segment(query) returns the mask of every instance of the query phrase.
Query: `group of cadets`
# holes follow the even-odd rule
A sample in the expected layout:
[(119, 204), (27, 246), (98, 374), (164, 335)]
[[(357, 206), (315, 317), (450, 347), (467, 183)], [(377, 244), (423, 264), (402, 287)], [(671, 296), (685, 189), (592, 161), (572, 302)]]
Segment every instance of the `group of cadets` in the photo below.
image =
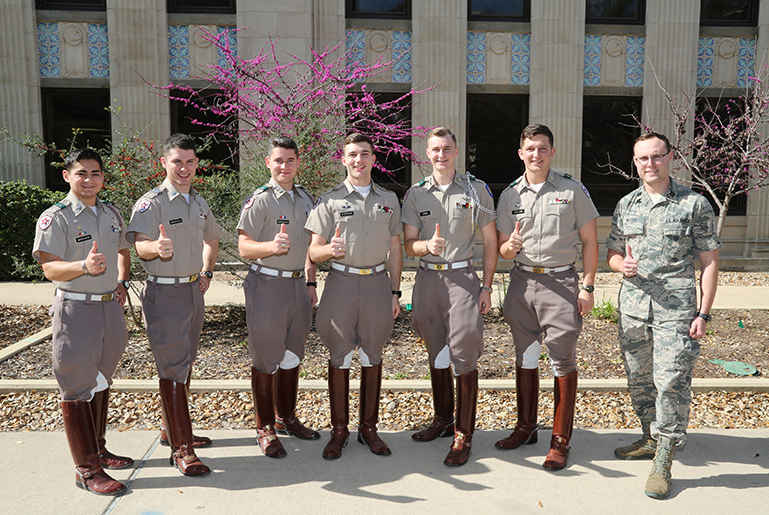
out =
[[(496, 210), (489, 186), (474, 176), (457, 172), (458, 143), (449, 128), (435, 128), (428, 136), (426, 150), (433, 172), (409, 189), (403, 201), (370, 179), (376, 157), (371, 139), (357, 132), (345, 138), (342, 159), (346, 180), (317, 199), (295, 181), (300, 164), (298, 145), (287, 136), (272, 139), (265, 162), (272, 178), (244, 201), (237, 227), (239, 253), (251, 265), (244, 283), (257, 443), (266, 457), (286, 457), (278, 434), (316, 441), (321, 434), (302, 424), (295, 415), (300, 367), (317, 297), (316, 263), (329, 261), (329, 270), (314, 322), (329, 355), (327, 368), (332, 432), (321, 456), (338, 460), (349, 440), (349, 375), (355, 350), (362, 365), (357, 440), (378, 456), (392, 453), (377, 431), (382, 374), (382, 351), (400, 311), (402, 251), (419, 260), (413, 291), (412, 327), (426, 344), (434, 402), (434, 419), (411, 437), (420, 443), (451, 436), (446, 466), (464, 466), (471, 454), (478, 396), (478, 360), (484, 348), (482, 315), (489, 312), (497, 256), (514, 261), (503, 311), (515, 341), (517, 418), (513, 433), (495, 444), (504, 451), (538, 442), (539, 359), (543, 342), (547, 348), (554, 377), (554, 420), (544, 469), (559, 470), (568, 465), (577, 391), (576, 345), (584, 316), (591, 311), (598, 258), (597, 211), (586, 188), (574, 178), (549, 168), (555, 151), (552, 132), (545, 125), (530, 125), (522, 133), (518, 153), (526, 172), (502, 193)], [(209, 287), (217, 257), (220, 229), (206, 201), (191, 186), (199, 162), (192, 139), (177, 133), (165, 142), (161, 163), (167, 173), (164, 182), (139, 199), (126, 226), (117, 209), (97, 197), (104, 181), (101, 158), (91, 148), (74, 151), (65, 162), (64, 178), (71, 188), (68, 196), (39, 216), (33, 254), (57, 289), (53, 307), (53, 368), (60, 390), (64, 426), (76, 470), (76, 486), (98, 494), (115, 495), (126, 489), (103, 469), (131, 467), (133, 460), (107, 451), (105, 437), (110, 384), (128, 339), (123, 313), (130, 270), (129, 246), (133, 243), (147, 276), (141, 296), (144, 319), (159, 378), (162, 412), (160, 443), (171, 447), (170, 463), (186, 476), (206, 476), (211, 470), (196, 456), (196, 449), (212, 445), (209, 438), (193, 435), (188, 402), (189, 385), (203, 323), (204, 296)], [(672, 456), (686, 441), (692, 372), (716, 290), (720, 241), (715, 233), (713, 211), (703, 197), (669, 179), (672, 152), (665, 136), (648, 132), (634, 143), (635, 163), (643, 184), (618, 204), (607, 245), (609, 267), (625, 276), (620, 296), (620, 340), (633, 403), (644, 432), (639, 442), (614, 450), (617, 458), (655, 460), (644, 493), (657, 499), (669, 496)], [(472, 266), (477, 228), (482, 239), (482, 280)], [(702, 262), (701, 296), (698, 310), (694, 277), (694, 257)], [(584, 274), (581, 283), (575, 265), (581, 243)]]

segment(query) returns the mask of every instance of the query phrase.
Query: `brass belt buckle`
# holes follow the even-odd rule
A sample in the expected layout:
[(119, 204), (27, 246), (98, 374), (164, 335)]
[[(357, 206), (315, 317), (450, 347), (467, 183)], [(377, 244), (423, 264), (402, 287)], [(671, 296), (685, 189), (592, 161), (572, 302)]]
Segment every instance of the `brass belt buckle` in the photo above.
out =
[(542, 267), (533, 267), (533, 272), (536, 274), (543, 274), (544, 272), (544, 268)]
[(104, 302), (112, 300), (112, 293), (108, 293), (110, 294), (103, 294), (101, 297), (101, 301)]
[(370, 268), (359, 269), (359, 275), (370, 275), (372, 271)]
[(301, 271), (294, 271), (291, 276), (293, 278), (297, 278), (301, 277)]
[(436, 271), (437, 270), (442, 271), (447, 269), (448, 268), (446, 264), (435, 264), (434, 266)]
[(189, 282), (193, 282), (197, 280), (199, 276), (198, 274), (193, 274), (193, 275), (189, 277)]

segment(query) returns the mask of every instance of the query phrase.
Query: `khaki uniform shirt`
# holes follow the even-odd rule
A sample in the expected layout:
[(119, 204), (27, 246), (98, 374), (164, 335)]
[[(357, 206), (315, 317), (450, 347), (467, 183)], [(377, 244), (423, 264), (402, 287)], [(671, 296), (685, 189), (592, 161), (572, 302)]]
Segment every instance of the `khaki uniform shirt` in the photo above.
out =
[(498, 216), (497, 227), (502, 234), (513, 234), (516, 221), (520, 221), (520, 233), (523, 240), (523, 247), (514, 260), (523, 265), (553, 267), (569, 265), (576, 261), (578, 254), (577, 244), (580, 242), (579, 229), (599, 216), (586, 187), (569, 175), (550, 170), (547, 179), (538, 193), (529, 185), (525, 173), (502, 192), (497, 209)]
[(623, 253), (630, 244), (632, 256), (638, 261), (637, 275), (623, 280), (619, 300), (620, 311), (624, 314), (639, 318), (647, 319), (653, 314), (669, 320), (692, 318), (697, 306), (695, 282), (695, 259), (699, 254), (721, 248), (721, 243), (716, 233), (716, 220), (711, 205), (703, 196), (671, 180), (671, 186), (665, 195), (649, 195), (642, 186), (621, 199), (614, 212), (611, 231), (606, 243), (608, 249)]
[(128, 228), (127, 238), (130, 243), (135, 243), (135, 233), (141, 233), (156, 241), (159, 236), (159, 225), (163, 224), (167, 235), (172, 240), (174, 252), (170, 259), (157, 258), (150, 260), (141, 260), (142, 266), (148, 274), (161, 277), (185, 277), (198, 273), (202, 267), (202, 255), (204, 243), (219, 238), (220, 229), (206, 201), (191, 188), (189, 204), (182, 194), (178, 192), (167, 178), (161, 185), (147, 193), (135, 204)]
[(276, 235), (284, 224), (290, 239), (290, 249), (286, 255), (272, 256), (255, 260), (254, 262), (267, 267), (284, 270), (303, 270), (305, 265), (307, 252), (311, 237), (304, 229), (306, 223), (314, 202), (311, 195), (301, 186), (294, 185), (294, 198), (271, 179), (268, 184), (257, 189), (244, 203), (237, 229), (242, 230), (257, 242), (273, 241)]
[(333, 261), (355, 267), (368, 267), (384, 262), (387, 258), (390, 249), (391, 237), (400, 235), (403, 231), (400, 221), (400, 205), (396, 195), (372, 182), (371, 189), (365, 199), (354, 188), (347, 179), (343, 182), (320, 196), (307, 221), (304, 229), (325, 238), (328, 243), (334, 236), (336, 227), (340, 227), (340, 236), (345, 239), (346, 253), (342, 258)]
[(58, 289), (73, 292), (99, 294), (112, 292), (116, 289), (118, 277), (117, 260), (118, 251), (130, 247), (125, 237), (125, 224), (118, 210), (112, 205), (96, 200), (97, 215), (70, 191), (66, 198), (43, 212), (38, 221), (33, 249), (33, 256), (39, 263), (41, 250), (59, 257), (65, 262), (80, 261), (86, 259), (95, 241), (98, 245), (98, 253), (105, 254), (106, 266), (104, 273), (94, 276), (84, 275), (68, 281), (53, 281)]
[[(436, 263), (453, 262), (472, 259), (475, 247), (475, 226), (482, 228), (496, 219), (493, 197), (490, 190), (484, 182), (468, 174), (455, 173), (454, 179), (444, 193), (439, 187), (432, 174), (411, 187), (404, 198), (402, 222), (419, 229), (420, 240), (431, 239), (435, 232), (436, 223), (440, 224), (442, 238), (446, 240), (446, 247), (440, 256), (428, 254), (419, 258), (427, 262)], [(470, 184), (475, 191), (475, 195), (485, 210), (474, 205)], [(477, 211), (477, 219), (474, 225), (474, 211)]]

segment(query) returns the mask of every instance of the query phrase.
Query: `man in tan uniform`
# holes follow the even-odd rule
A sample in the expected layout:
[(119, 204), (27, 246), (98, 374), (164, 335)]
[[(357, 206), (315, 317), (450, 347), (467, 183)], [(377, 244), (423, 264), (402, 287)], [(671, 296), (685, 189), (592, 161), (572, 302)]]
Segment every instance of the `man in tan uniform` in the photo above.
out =
[(315, 276), (316, 270), (308, 255), (310, 235), (303, 229), (313, 205), (313, 198), (305, 189), (294, 183), (300, 161), (296, 143), (288, 137), (279, 137), (272, 140), (265, 162), (271, 174), (271, 180), (253, 193), (244, 203), (238, 227), (240, 257), (251, 260), (251, 269), (244, 282), (249, 336), (249, 352), (252, 359), (252, 390), (256, 415), (258, 443), (266, 456), (280, 458), (287, 454), (275, 433), (293, 435), (301, 439), (312, 440), (320, 438), (319, 433), (303, 426), (295, 416), (300, 366), (311, 324), (312, 307), (317, 301)]
[(154, 355), (159, 376), (163, 418), (168, 430), (168, 439), (172, 448), (171, 463), (187, 476), (207, 475), (211, 470), (197, 458), (193, 447), (210, 445), (209, 439), (194, 443), (187, 398), (192, 366), (195, 360), (204, 316), (204, 294), (208, 289), (217, 257), (220, 229), (207, 203), (191, 187), (198, 163), (194, 143), (190, 137), (182, 134), (173, 134), (165, 143), (161, 162), (166, 171), (165, 181), (142, 197), (134, 207), (126, 238), (134, 244), (148, 277), (142, 294), (142, 304), (149, 342)]
[(102, 160), (93, 149), (80, 149), (71, 153), (65, 160), (64, 180), (70, 185), (70, 192), (65, 199), (45, 211), (39, 218), (32, 255), (42, 264), (46, 277), (56, 285), (56, 297), (50, 313), (53, 317), (53, 369), (60, 391), (65, 430), (76, 469), (76, 486), (100, 495), (115, 495), (124, 491), (126, 487), (105, 473), (103, 468), (120, 469), (132, 466), (132, 458), (116, 456), (107, 451), (105, 438), (110, 387), (113, 374), (127, 344), (128, 336), (122, 307), (126, 300), (130, 263), (129, 245), (125, 238), (125, 226), (118, 210), (96, 198), (103, 185)]
[[(585, 187), (569, 175), (556, 172), (549, 167), (554, 152), (552, 131), (544, 125), (528, 125), (521, 134), (519, 155), (525, 166), (525, 173), (502, 193), (497, 210), (497, 222), (500, 254), (503, 259), (515, 259), (503, 312), (512, 332), (516, 349), (516, 383), (518, 421), (512, 435), (495, 443), (497, 448), (506, 450), (537, 442), (537, 412), (539, 385), (538, 362), (542, 338), (547, 346), (555, 380), (554, 398), (555, 410), (550, 450), (543, 465), (548, 470), (562, 469), (567, 465), (577, 391), (576, 343), (582, 328), (582, 317), (592, 310), (594, 282), (598, 258), (596, 223), (598, 213)], [(574, 264), (578, 255), (577, 244), (582, 241), (584, 275), (581, 290)]]
[[(434, 420), (429, 427), (412, 435), (413, 440), (427, 441), (446, 436), (454, 436), (451, 449), (444, 461), (447, 466), (462, 466), (469, 458), (475, 426), (478, 386), (477, 362), (483, 351), (483, 316), (491, 307), (491, 288), (497, 261), (497, 246), (494, 204), (490, 189), (483, 182), (468, 174), (460, 175), (455, 168), (455, 160), (459, 153), (455, 136), (447, 128), (435, 128), (428, 137), (427, 154), (433, 167), (432, 174), (410, 188), (403, 205), (404, 245), (408, 255), (421, 258), (414, 287), (412, 327), (427, 344), (435, 411)], [(483, 241), (483, 281), (482, 285), (472, 265), (476, 227), (480, 227)], [(457, 380), (457, 416), (454, 424), (454, 391), (450, 367), (452, 363)]]
[(305, 228), (312, 233), (310, 256), (315, 263), (331, 260), (330, 269), (316, 317), (316, 328), (330, 354), (328, 379), (332, 425), (331, 439), (323, 451), (324, 459), (338, 459), (349, 437), (349, 368), (356, 347), (361, 361), (360, 422), (357, 441), (368, 446), (373, 454), (388, 455), (392, 453), (377, 433), (382, 364), (381, 353), (400, 311), (400, 278), (402, 263), (400, 204), (395, 194), (376, 185), (371, 179), (371, 170), (375, 160), (373, 145), (369, 137), (356, 133), (345, 138), (342, 162), (347, 170), (347, 179), (338, 186), (322, 195), (310, 215)]

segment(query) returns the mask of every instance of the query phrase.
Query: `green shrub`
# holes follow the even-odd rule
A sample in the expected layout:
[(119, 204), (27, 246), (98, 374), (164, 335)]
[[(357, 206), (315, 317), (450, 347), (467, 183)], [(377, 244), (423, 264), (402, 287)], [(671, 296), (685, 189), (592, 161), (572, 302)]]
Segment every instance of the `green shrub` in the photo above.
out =
[(15, 181), (13, 182), (0, 182), (0, 248), (4, 249), (0, 257), (0, 280), (4, 281), (21, 280), (42, 280), (44, 276), (41, 268), (33, 258), (31, 254), (34, 241), (36, 224), (39, 216), (43, 211), (66, 196), (66, 193), (50, 191), (29, 184), (25, 181)]

